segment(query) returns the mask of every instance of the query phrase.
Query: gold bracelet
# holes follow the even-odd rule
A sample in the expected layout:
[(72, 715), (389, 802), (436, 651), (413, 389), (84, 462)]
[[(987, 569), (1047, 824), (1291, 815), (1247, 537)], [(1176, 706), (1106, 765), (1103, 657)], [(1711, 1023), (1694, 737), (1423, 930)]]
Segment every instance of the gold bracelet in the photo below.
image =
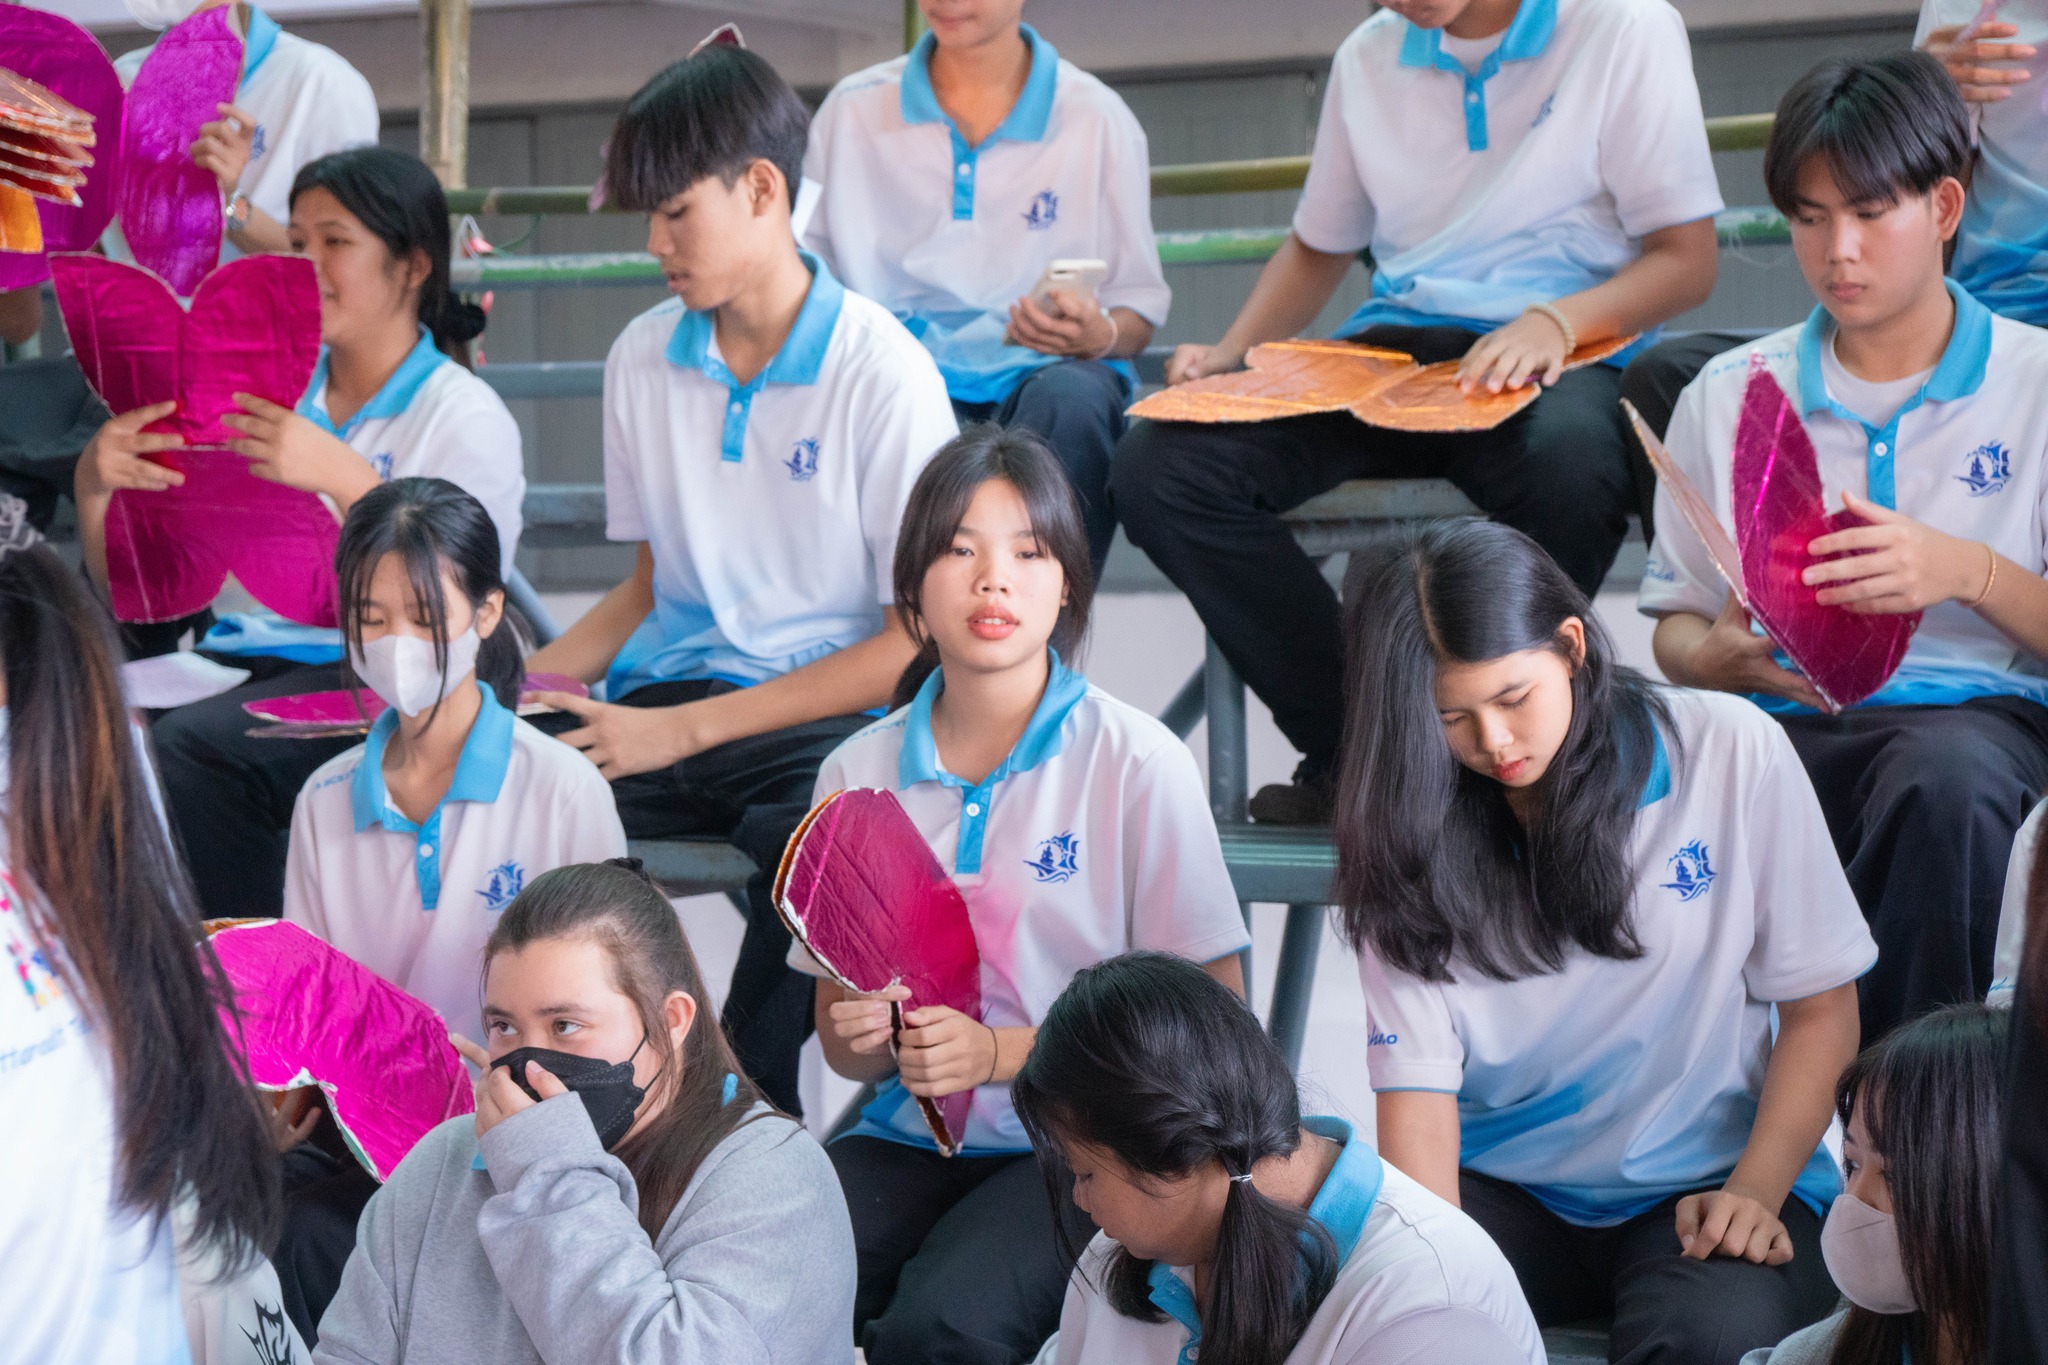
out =
[(1525, 316), (1531, 313), (1541, 314), (1551, 320), (1562, 332), (1565, 342), (1565, 353), (1568, 358), (1578, 348), (1575, 330), (1564, 314), (1554, 304), (1547, 302), (1537, 302), (1529, 305), (1522, 311)]
[(1997, 551), (1986, 541), (1984, 545), (1990, 560), (1989, 569), (1985, 585), (1976, 598), (1965, 605), (1973, 609), (1979, 607), (1987, 600), (1996, 580), (1998, 558)]

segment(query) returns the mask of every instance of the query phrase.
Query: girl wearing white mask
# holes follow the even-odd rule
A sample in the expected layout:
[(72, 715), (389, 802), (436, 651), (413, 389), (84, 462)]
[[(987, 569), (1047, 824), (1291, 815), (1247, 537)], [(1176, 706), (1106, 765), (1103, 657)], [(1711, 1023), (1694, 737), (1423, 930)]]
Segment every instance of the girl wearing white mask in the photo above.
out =
[[(443, 479), (405, 478), (375, 487), (355, 504), (342, 528), (336, 559), (348, 674), (388, 703), (365, 741), (320, 766), (299, 794), (291, 825), (283, 914), (440, 1012), (452, 1030), (475, 1036), (481, 1027), (477, 986), (486, 942), (505, 907), (529, 880), (555, 867), (623, 856), (626, 839), (604, 778), (582, 754), (514, 716), (524, 667), (506, 622), (497, 530), (477, 499)], [(375, 1186), (351, 1161), (331, 1162), (302, 1148), (287, 1159), (288, 1213), (277, 1262), (289, 1309), (310, 1341), (353, 1244), (356, 1217)]]
[(1993, 1221), (1998, 1192), (2002, 1073), (2010, 1011), (1966, 1003), (1931, 1012), (1904, 1024), (1858, 1056), (1839, 1081), (1836, 1106), (1845, 1124), (1845, 1187), (1830, 1209), (1820, 1240), (1828, 1270), (1848, 1302), (1836, 1314), (1783, 1340), (1776, 1348), (1751, 1351), (1741, 1365), (1973, 1365), (1988, 1358), (1992, 1288)]

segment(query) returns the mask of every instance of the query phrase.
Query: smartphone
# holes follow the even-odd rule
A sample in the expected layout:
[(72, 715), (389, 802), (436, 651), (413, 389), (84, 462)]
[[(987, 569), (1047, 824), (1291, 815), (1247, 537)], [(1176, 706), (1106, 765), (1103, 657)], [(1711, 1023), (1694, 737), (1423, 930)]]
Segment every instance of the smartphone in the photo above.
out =
[(1085, 307), (1099, 307), (1094, 292), (1107, 277), (1108, 263), (1099, 259), (1071, 259), (1056, 259), (1048, 263), (1029, 293), (1029, 297), (1041, 308), (1050, 311), (1056, 310), (1048, 291), (1057, 288), (1082, 296)]

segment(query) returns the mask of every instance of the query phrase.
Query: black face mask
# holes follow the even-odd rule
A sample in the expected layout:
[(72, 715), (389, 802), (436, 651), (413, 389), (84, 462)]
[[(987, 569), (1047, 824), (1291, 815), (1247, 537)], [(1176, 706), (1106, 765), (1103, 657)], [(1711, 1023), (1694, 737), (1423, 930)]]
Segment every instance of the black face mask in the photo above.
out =
[(492, 1061), (493, 1068), (506, 1067), (515, 1083), (536, 1101), (541, 1098), (526, 1077), (527, 1063), (536, 1063), (560, 1080), (568, 1090), (580, 1095), (601, 1144), (608, 1151), (624, 1138), (647, 1091), (634, 1082), (633, 1062), (646, 1041), (646, 1035), (625, 1062), (614, 1063), (545, 1048), (520, 1047)]

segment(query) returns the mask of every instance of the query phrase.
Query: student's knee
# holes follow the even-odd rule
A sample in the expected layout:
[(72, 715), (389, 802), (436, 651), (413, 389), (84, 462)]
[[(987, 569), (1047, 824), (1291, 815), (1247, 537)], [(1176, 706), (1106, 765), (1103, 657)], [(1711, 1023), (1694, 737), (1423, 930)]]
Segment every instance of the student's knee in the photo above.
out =
[(1121, 377), (1104, 365), (1080, 361), (1066, 361), (1038, 369), (1022, 381), (1010, 406), (1009, 424), (1026, 427), (1057, 443), (1058, 437), (1096, 435), (1106, 444), (1112, 444), (1124, 429), (1125, 394)]
[(1873, 797), (1894, 796), (1903, 819), (1949, 829), (1982, 821), (2007, 824), (2016, 831), (2031, 793), (2023, 777), (2012, 770), (2011, 757), (1997, 737), (1981, 727), (1959, 724), (1903, 731), (1887, 747), (1872, 777)]
[(1627, 1365), (1734, 1365), (1747, 1351), (1776, 1344), (1825, 1313), (1826, 1305), (1807, 1307), (1792, 1265), (1771, 1268), (1724, 1257), (1698, 1261), (1673, 1254), (1641, 1267), (1617, 1293), (1609, 1359)]

